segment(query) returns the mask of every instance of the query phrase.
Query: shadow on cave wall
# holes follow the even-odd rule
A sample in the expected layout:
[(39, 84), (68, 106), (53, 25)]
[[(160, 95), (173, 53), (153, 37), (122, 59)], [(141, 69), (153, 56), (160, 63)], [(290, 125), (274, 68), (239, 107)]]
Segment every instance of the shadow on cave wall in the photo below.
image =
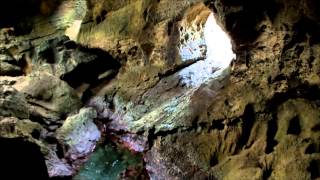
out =
[(6, 2), (0, 6), (0, 28), (5, 28), (14, 27), (15, 31), (15, 35), (20, 35), (30, 33), (33, 27), (33, 22), (34, 24), (32, 17), (37, 16), (47, 16), (52, 15), (53, 12), (58, 8), (62, 1), (63, 0), (52, 0), (48, 1), (44, 0), (11, 0)]
[(97, 56), (93, 61), (86, 63), (81, 64), (78, 66), (72, 71), (64, 75), (61, 79), (67, 82), (71, 87), (75, 88), (79, 86), (83, 83), (87, 83), (93, 85), (95, 85), (99, 83), (99, 75), (109, 70), (113, 70), (117, 72), (121, 66), (119, 62), (115, 59), (108, 53), (102, 50), (97, 48), (93, 48), (79, 47), (80, 51), (85, 52), (89, 54), (93, 54)]
[[(264, 17), (266, 15), (272, 20), (274, 20), (276, 16), (281, 9), (283, 5), (271, 0), (263, 0), (259, 1), (251, 0), (242, 0), (238, 1), (234, 0), (227, 0), (223, 1), (207, 1), (206, 5), (216, 13), (222, 11), (228, 11), (223, 13), (227, 14), (221, 18), (222, 22), (225, 22), (225, 27), (232, 37), (232, 38), (237, 45), (248, 42), (252, 42), (260, 35), (261, 29), (256, 29), (256, 26)], [(238, 7), (242, 6), (241, 10), (235, 11), (232, 10), (232, 7)]]
[(11, 139), (7, 138), (0, 138), (0, 160), (1, 158), (0, 165), (0, 179), (21, 179), (22, 176), (25, 179), (40, 179), (44, 180), (49, 178), (45, 162), (43, 155), (40, 151), (39, 147), (35, 144), (26, 141), (21, 138), (15, 138)]

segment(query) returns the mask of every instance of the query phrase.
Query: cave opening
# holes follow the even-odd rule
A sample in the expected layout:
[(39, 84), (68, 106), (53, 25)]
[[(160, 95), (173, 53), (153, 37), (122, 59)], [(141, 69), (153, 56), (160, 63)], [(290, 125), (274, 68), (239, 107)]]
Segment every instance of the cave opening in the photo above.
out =
[[(199, 11), (199, 7), (195, 7), (187, 13), (185, 18), (180, 25), (180, 42), (179, 53), (183, 62), (196, 62), (189, 67), (182, 70), (179, 74), (183, 83), (192, 87), (197, 87), (223, 74), (230, 65), (231, 61), (236, 58), (236, 54), (233, 52), (232, 45), (232, 40), (219, 24), (215, 17), (214, 13), (208, 7), (202, 7), (200, 14)], [(191, 11), (197, 10), (195, 14)]]
[(49, 179), (49, 177), (47, 169), (43, 155), (40, 150), (39, 146), (33, 143), (27, 141), (22, 138), (0, 138), (0, 158), (1, 160), (0, 165), (0, 169), (1, 174), (0, 179), (4, 179), (8, 178), (13, 179), (19, 179), (22, 175), (26, 179)]

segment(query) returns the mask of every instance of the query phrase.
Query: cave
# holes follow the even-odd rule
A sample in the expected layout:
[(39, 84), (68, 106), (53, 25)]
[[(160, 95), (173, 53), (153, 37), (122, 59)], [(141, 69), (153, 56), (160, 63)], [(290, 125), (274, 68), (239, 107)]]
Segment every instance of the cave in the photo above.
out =
[(320, 25), (319, 2), (315, 0), (248, 0), (244, 1), (224, 0), (120, 0), (23, 0), (13, 0), (0, 6), (0, 133), (1, 179), (18, 179), (20, 174), (26, 179), (72, 179), (76, 180), (107, 179), (215, 179), (219, 180), (230, 179), (319, 179), (320, 141), (319, 125), (320, 109)]

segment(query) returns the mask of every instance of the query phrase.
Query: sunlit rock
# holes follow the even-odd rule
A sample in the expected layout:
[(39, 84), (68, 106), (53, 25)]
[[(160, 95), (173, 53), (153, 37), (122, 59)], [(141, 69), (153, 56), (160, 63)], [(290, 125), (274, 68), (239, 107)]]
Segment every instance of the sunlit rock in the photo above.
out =
[(65, 33), (71, 40), (76, 41), (77, 39), (77, 37), (81, 27), (82, 20), (75, 20), (69, 28), (67, 28)]
[(84, 157), (90, 153), (95, 148), (97, 141), (99, 141), (101, 135), (99, 130), (93, 122), (93, 120), (97, 115), (95, 110), (89, 108), (85, 108), (80, 110), (79, 114), (74, 115), (67, 118), (63, 124), (57, 131), (57, 137), (62, 143), (68, 145), (66, 150), (69, 157), (73, 160)]

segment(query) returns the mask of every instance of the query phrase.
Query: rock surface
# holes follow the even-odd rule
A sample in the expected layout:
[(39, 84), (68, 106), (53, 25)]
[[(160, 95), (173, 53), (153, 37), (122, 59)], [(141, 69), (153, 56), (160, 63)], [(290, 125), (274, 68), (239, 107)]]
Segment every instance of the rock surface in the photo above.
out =
[(79, 114), (72, 116), (67, 118), (63, 124), (57, 131), (57, 139), (63, 144), (67, 145), (67, 154), (71, 160), (75, 160), (87, 156), (95, 147), (96, 142), (100, 140), (100, 132), (97, 127), (93, 122), (93, 119), (97, 117), (95, 110), (89, 108), (87, 109), (81, 109)]
[(25, 94), (27, 100), (30, 105), (33, 112), (34, 116), (40, 116), (41, 119), (45, 121), (58, 121), (62, 117), (68, 114), (77, 110), (81, 106), (81, 102), (79, 98), (73, 90), (66, 83), (55, 77), (47, 73), (40, 73), (38, 74), (32, 74), (21, 79), (16, 82), (13, 87), (24, 94)]
[[(49, 177), (60, 177), (73, 176), (97, 144), (111, 141), (132, 151), (142, 153), (146, 171), (151, 179), (320, 179), (320, 123), (319, 119), (320, 111), (320, 25), (319, 2), (315, 0), (264, 0), (258, 1), (202, 0), (129, 0), (116, 1), (102, 0), (58, 0), (54, 3), (42, 0), (19, 2), (15, 0), (4, 9), (0, 9), (0, 137), (7, 141), (19, 138), (38, 147), (45, 159)], [(206, 24), (211, 12), (223, 30), (230, 36), (233, 50), (236, 56), (227, 68), (221, 68), (215, 63), (209, 63), (209, 54), (215, 51), (208, 47), (209, 42), (217, 39), (206, 39)], [(7, 12), (15, 8), (15, 2), (31, 10), (22, 9), (10, 19)], [(130, 174), (130, 167), (121, 177)]]

